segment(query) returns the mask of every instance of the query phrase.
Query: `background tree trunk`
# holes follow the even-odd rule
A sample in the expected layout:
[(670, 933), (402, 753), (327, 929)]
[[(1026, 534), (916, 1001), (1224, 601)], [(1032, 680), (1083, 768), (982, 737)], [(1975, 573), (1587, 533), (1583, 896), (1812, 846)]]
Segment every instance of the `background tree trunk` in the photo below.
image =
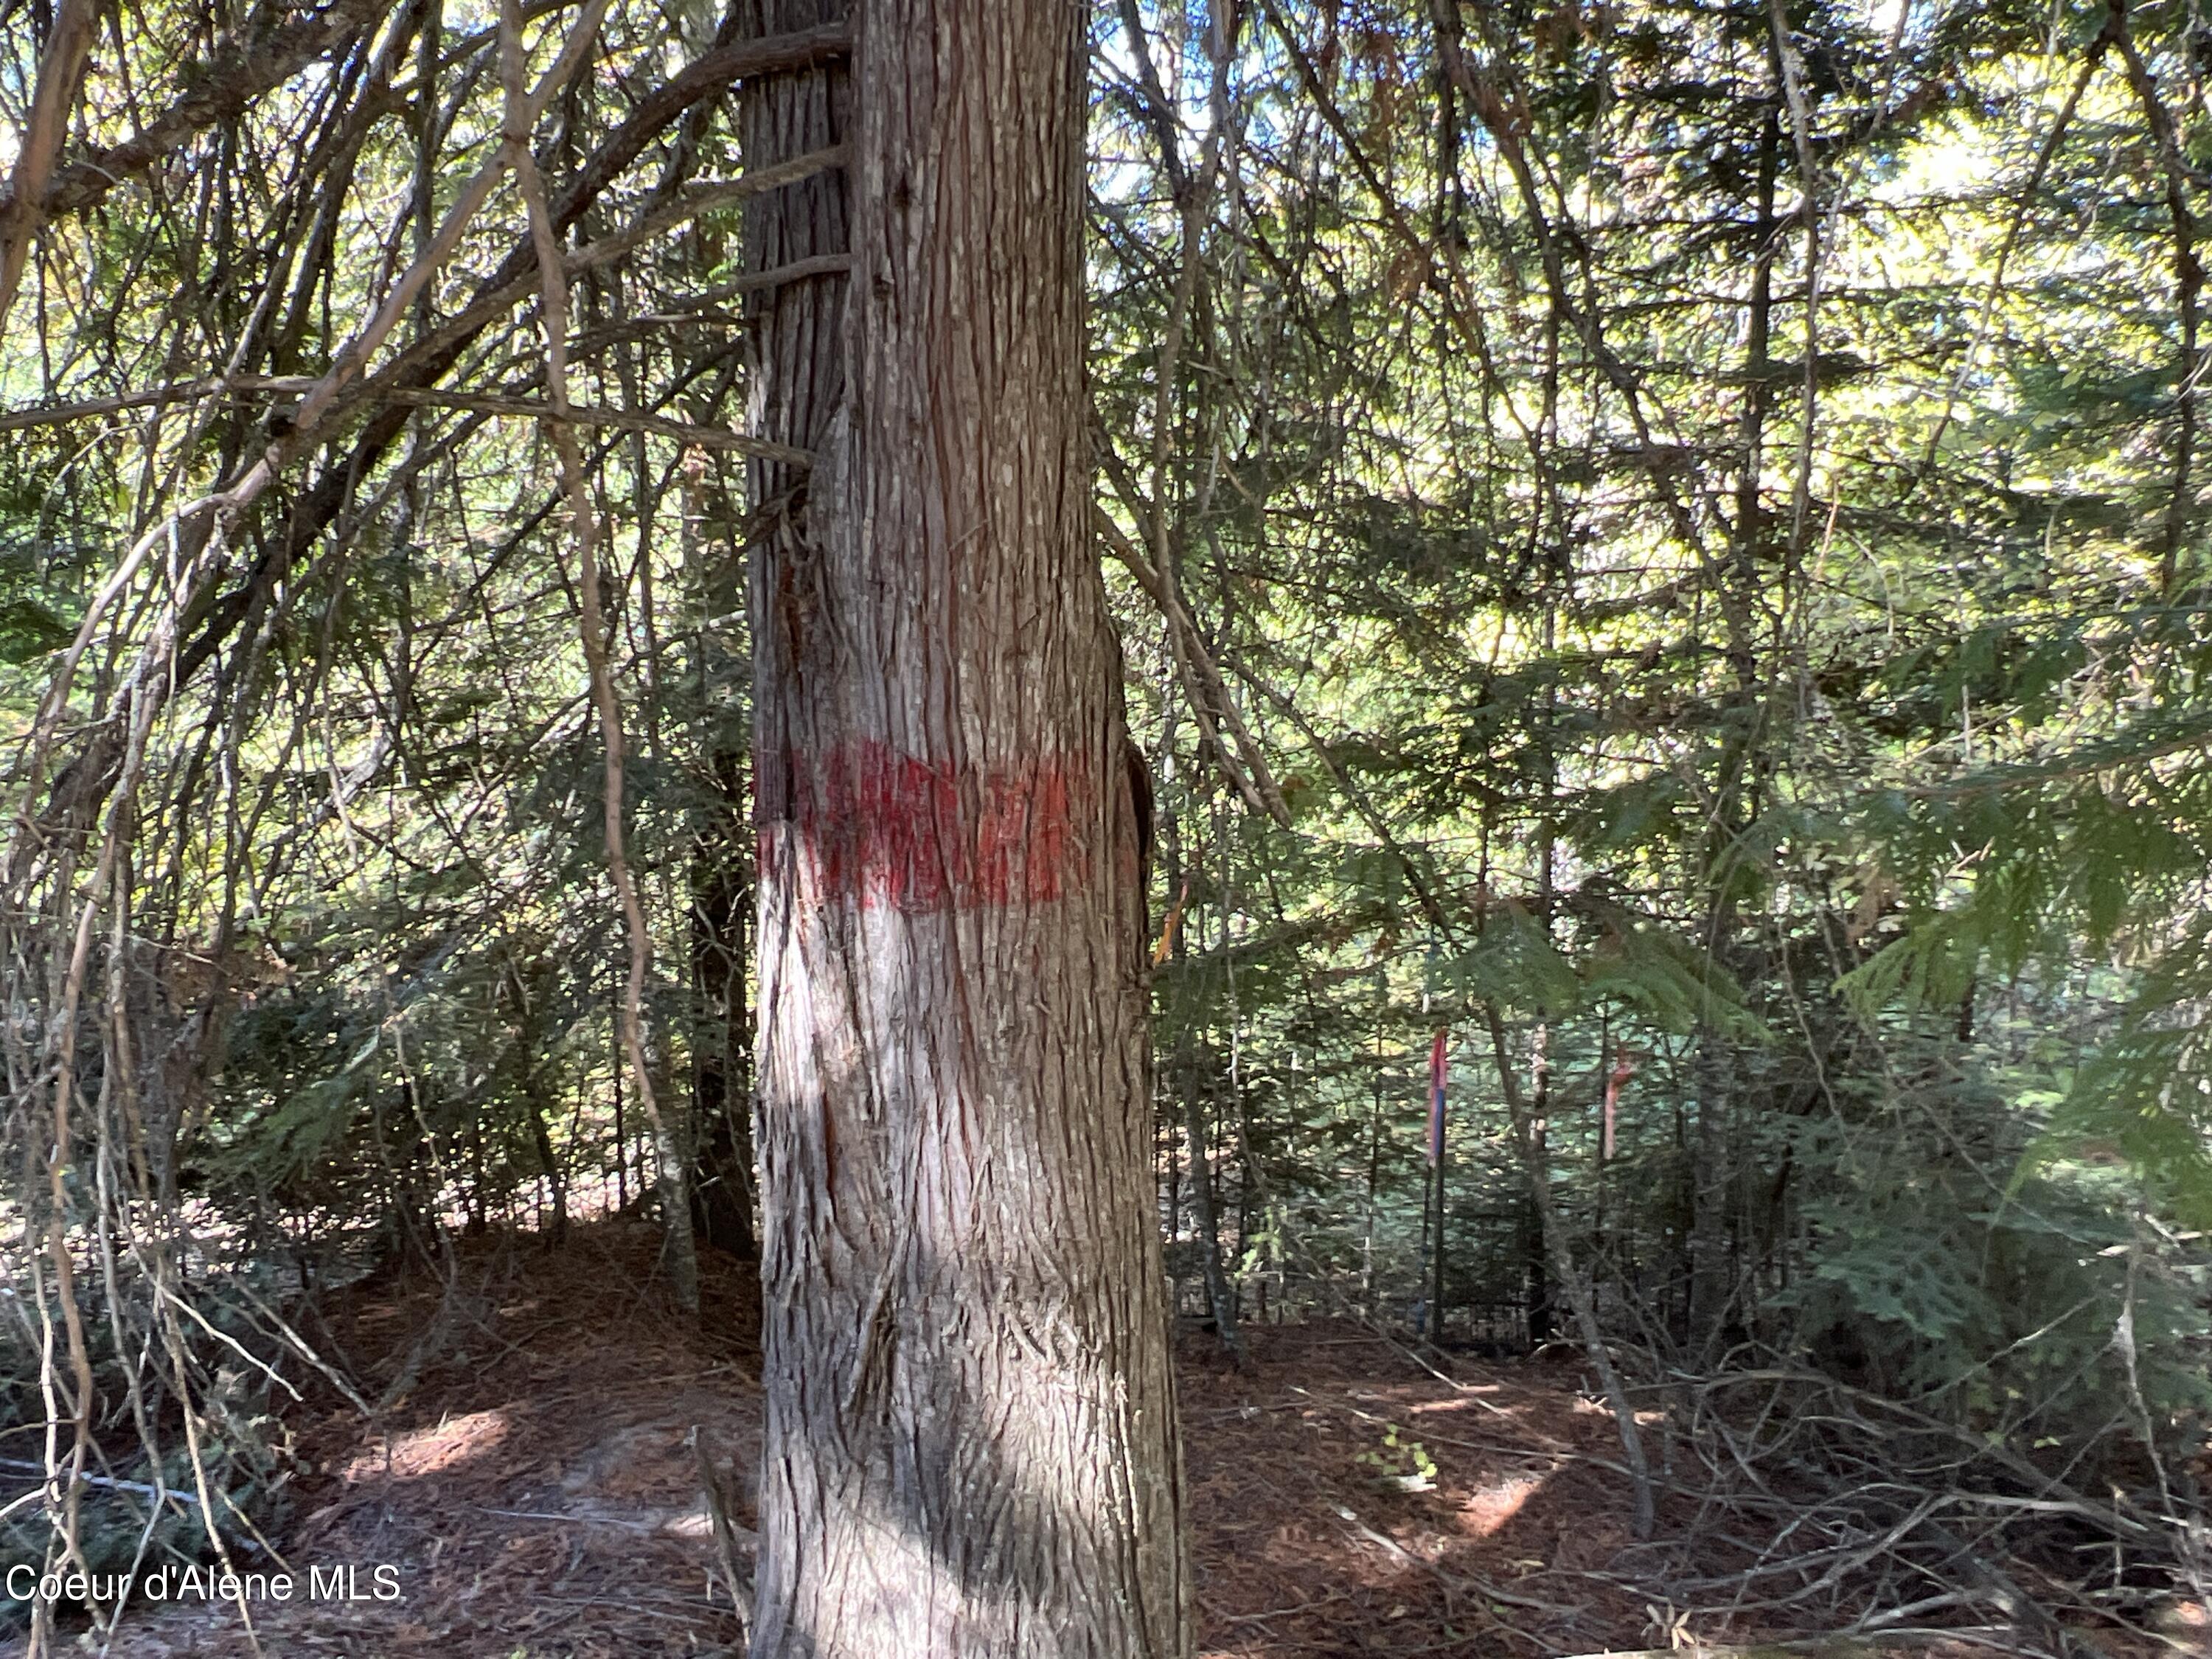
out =
[(714, 793), (701, 817), (702, 830), (691, 863), (690, 922), (695, 1019), (691, 1045), (693, 1120), (690, 1193), (692, 1226), (701, 1240), (741, 1259), (754, 1258), (750, 1034), (746, 1015), (746, 969), (754, 896), (749, 871), (736, 836), (744, 822), (744, 781), (740, 756), (717, 747), (709, 750), (708, 780)]
[[(851, 96), (831, 72), (795, 78), (751, 94), (743, 122), (749, 167), (844, 138), (852, 147), (842, 202), (832, 178), (763, 201), (748, 228), (756, 269), (851, 248), (842, 312), (830, 279), (780, 286), (761, 308), (755, 416), (761, 434), (814, 449), (811, 471), (757, 466), (755, 506), (769, 509), (753, 570), (760, 999), (758, 1055), (766, 1410), (755, 1656), (1177, 1656), (1189, 1644), (1176, 1433), (1149, 1151), (1139, 810), (1126, 775), (1119, 662), (1091, 539), (1082, 313), (1080, 10), (1003, 0), (860, 0)], [(801, 5), (763, 0), (763, 30), (816, 21)]]

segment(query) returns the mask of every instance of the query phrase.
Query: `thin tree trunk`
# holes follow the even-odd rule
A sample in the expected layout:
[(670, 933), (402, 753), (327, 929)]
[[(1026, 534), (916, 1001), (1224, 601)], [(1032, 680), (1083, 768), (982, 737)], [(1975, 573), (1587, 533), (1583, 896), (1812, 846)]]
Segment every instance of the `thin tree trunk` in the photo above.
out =
[(1430, 1265), (1428, 1339), (1432, 1343), (1441, 1346), (1444, 1329), (1446, 1166), (1439, 1148), (1439, 1156), (1432, 1170), (1432, 1212), (1433, 1248)]
[(627, 1211), (629, 1153), (624, 1113), (623, 1062), (620, 1048), (618, 1018), (611, 1008), (611, 1028), (615, 1033), (616, 1049), (611, 1060), (613, 1099), (613, 1127), (617, 1214)]
[(744, 820), (744, 784), (738, 755), (712, 746), (708, 757), (713, 799), (704, 812), (692, 862), (690, 918), (695, 1018), (691, 1044), (694, 1142), (690, 1175), (691, 1224), (703, 1241), (743, 1260), (755, 1257), (750, 1040), (745, 1006), (745, 972), (754, 894), (736, 835)]
[[(1201, 1272), (1219, 1341), (1242, 1370), (1249, 1362), (1238, 1330), (1236, 1297), (1222, 1260), (1218, 1195), (1206, 1115), (1198, 1090), (1193, 1033), (1198, 999), (1194, 996), (1177, 1031), (1172, 1063), (1172, 1078), (1189, 1155), (1190, 1192), (1201, 1258)], [(1179, 893), (1187, 892), (1188, 873), (1184, 863), (1179, 820), (1173, 812), (1161, 814), (1161, 843), (1166, 857), (1169, 890)], [(1172, 959), (1180, 968), (1187, 960), (1184, 930), (1176, 924), (1170, 943)], [(1168, 732), (1171, 742), (1174, 731), (1172, 719)]]
[(550, 1237), (556, 1245), (566, 1242), (568, 1225), (566, 1180), (550, 1135), (547, 1103), (541, 1087), (533, 1083), (530, 1098), (533, 1146), (548, 1183), (554, 1217)]
[[(1705, 949), (1715, 960), (1724, 960), (1734, 921), (1725, 861), (1757, 787), (1761, 722), (1753, 714), (1761, 689), (1752, 621), (1759, 561), (1772, 540), (1761, 490), (1771, 386), (1772, 279), (1779, 234), (1776, 196), (1780, 158), (1781, 115), (1771, 108), (1761, 129), (1754, 209), (1756, 234), (1745, 344), (1746, 390), (1741, 414), (1735, 523), (1730, 538), (1732, 572), (1718, 588), (1728, 657), (1737, 684), (1724, 695), (1738, 730), (1723, 746), (1717, 803), (1705, 854), (1711, 896), (1705, 927)], [(1701, 1021), (1695, 1069), (1698, 1096), (1691, 1180), (1692, 1219), (1688, 1244), (1688, 1333), (1693, 1353), (1717, 1358), (1734, 1288), (1728, 1255), (1728, 1211), (1733, 1188), (1728, 1066), (1721, 1035)]]
[(1692, 1351), (1703, 1360), (1717, 1357), (1733, 1289), (1728, 1252), (1729, 1208), (1733, 1185), (1727, 1124), (1727, 1093), (1721, 1058), (1713, 1052), (1719, 1039), (1709, 1030), (1702, 1035), (1699, 1059), (1692, 1070), (1698, 1084), (1692, 1175), (1692, 1223), (1689, 1242), (1690, 1273), (1689, 1332)]
[(1235, 1298), (1222, 1260), (1212, 1170), (1206, 1151), (1207, 1132), (1203, 1105), (1192, 1082), (1187, 1036), (1177, 1043), (1176, 1072), (1192, 1168), (1191, 1191), (1201, 1255), (1203, 1276), (1221, 1346), (1243, 1366), (1247, 1359), (1237, 1327)]
[[(1641, 1437), (1621, 1376), (1606, 1345), (1597, 1315), (1594, 1285), (1579, 1269), (1551, 1194), (1544, 1112), (1548, 1110), (1547, 1090), (1539, 1095), (1534, 1107), (1522, 1092), (1510, 1061), (1502, 1020), (1493, 1006), (1486, 1012), (1501, 1086), (1523, 1160), (1553, 1274), (1574, 1317), (1585, 1350), (1613, 1414), (1633, 1489), (1633, 1526), (1638, 1540), (1649, 1540), (1656, 1528), (1656, 1492)], [(1537, 1066), (1540, 1080), (1548, 1076), (1548, 1057), (1540, 1049)], [(1540, 1040), (1547, 1034), (1539, 1026)]]
[[(1525, 1198), (1519, 1240), (1523, 1269), (1524, 1323), (1531, 1348), (1538, 1347), (1553, 1340), (1556, 1331), (1556, 1304), (1552, 1287), (1548, 1254), (1538, 1199), (1532, 1185)], [(1536, 1132), (1535, 1151), (1540, 1155), (1547, 1152), (1543, 1132)]]
[[(741, 121), (748, 167), (841, 139), (852, 147), (842, 199), (829, 178), (762, 201), (748, 216), (748, 258), (756, 267), (851, 249), (842, 307), (826, 283), (779, 288), (757, 318), (756, 430), (815, 452), (811, 470), (757, 463), (754, 508), (769, 520), (752, 570), (760, 994), (756, 1138), (761, 1158), (766, 1413), (752, 1649), (757, 1659), (1179, 1656), (1189, 1644), (1180, 1467), (1149, 1140), (1139, 805), (1125, 766), (1120, 669), (1091, 541), (1082, 307), (1082, 11), (1005, 0), (858, 0), (851, 102), (834, 73), (795, 77), (748, 94)], [(758, 27), (813, 21), (804, 0), (760, 0)]]
[(691, 1042), (694, 1143), (690, 1191), (695, 1231), (708, 1243), (746, 1261), (756, 1259), (754, 1158), (751, 1133), (751, 1021), (747, 990), (756, 900), (745, 827), (750, 813), (748, 650), (730, 634), (744, 602), (744, 558), (732, 526), (706, 523), (709, 501), (724, 499), (702, 487), (703, 466), (687, 458), (682, 489), (684, 562), (698, 615), (692, 655), (703, 787), (694, 820), (689, 924), (693, 1000)]
[(1376, 1061), (1372, 1078), (1373, 1090), (1364, 1194), (1362, 1214), (1360, 1316), (1363, 1321), (1373, 1320), (1374, 1250), (1381, 1138), (1382, 1087), (1380, 1064), (1380, 1043), (1378, 1036)]
[(550, 1237), (556, 1246), (566, 1242), (568, 1229), (568, 1176), (551, 1138), (550, 1126), (558, 1111), (556, 1071), (546, 1058), (554, 1036), (551, 1012), (552, 969), (549, 958), (534, 958), (527, 970), (519, 964), (510, 967), (518, 1006), (520, 1036), (515, 1050), (521, 1091), (527, 1105), (532, 1146), (548, 1187), (553, 1217)]

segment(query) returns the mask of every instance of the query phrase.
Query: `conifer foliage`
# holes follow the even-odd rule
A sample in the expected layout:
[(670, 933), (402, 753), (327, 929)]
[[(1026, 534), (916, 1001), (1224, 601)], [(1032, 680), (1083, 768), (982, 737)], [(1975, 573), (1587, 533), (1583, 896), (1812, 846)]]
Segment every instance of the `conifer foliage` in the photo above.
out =
[[(1152, 1025), (1115, 1039), (1149, 1075), (1156, 1208), (1173, 1293), (1241, 1360), (1240, 1324), (1357, 1316), (1429, 1353), (1568, 1352), (1615, 1419), (1656, 1582), (1832, 1620), (2001, 1622), (2042, 1653), (2209, 1588), (2201, 1478), (2212, 1401), (2212, 635), (2205, 216), (2212, 208), (2212, 33), (2179, 0), (1118, 1), (1089, 9), (1085, 230), (1091, 501), (1121, 681), (1054, 703), (1130, 737), (1109, 860), (1146, 886), (1141, 946)], [(1, 861), (0, 1559), (81, 1565), (249, 1558), (283, 1522), (289, 1392), (356, 1386), (314, 1312), (323, 1290), (374, 1268), (447, 1271), (454, 1233), (650, 1214), (679, 1301), (695, 1249), (754, 1247), (756, 1041), (755, 818), (756, 664), (859, 659), (854, 639), (753, 637), (810, 580), (808, 498), (858, 319), (894, 301), (848, 237), (861, 42), (844, 7), (775, 0), (0, 0), (0, 720), (9, 828)], [(992, 754), (1000, 795), (1038, 796), (1045, 754), (997, 755), (945, 697), (949, 745)], [(978, 864), (904, 875), (884, 916), (927, 886), (1013, 881)], [(1443, 1156), (1425, 1159), (1431, 1046), (1444, 1033)], [(1700, 1551), (1756, 1534), (1752, 1565), (1708, 1583)], [(966, 319), (980, 341), (1027, 337), (1014, 316)]]

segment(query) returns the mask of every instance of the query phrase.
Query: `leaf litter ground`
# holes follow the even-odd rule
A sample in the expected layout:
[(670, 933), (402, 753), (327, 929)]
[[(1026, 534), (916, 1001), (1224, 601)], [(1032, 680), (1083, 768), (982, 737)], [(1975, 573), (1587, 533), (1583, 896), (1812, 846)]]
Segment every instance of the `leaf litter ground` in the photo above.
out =
[[(603, 1659), (736, 1653), (742, 1643), (702, 1494), (701, 1450), (719, 1468), (750, 1470), (758, 1450), (757, 1288), (750, 1265), (708, 1254), (704, 1318), (695, 1330), (678, 1319), (655, 1279), (656, 1229), (621, 1218), (579, 1228), (558, 1251), (532, 1234), (457, 1240), (453, 1275), (378, 1276), (325, 1299), (326, 1333), (384, 1411), (375, 1424), (332, 1397), (295, 1411), (291, 1425), (305, 1468), (277, 1546), (295, 1573), (353, 1565), (358, 1601), (295, 1599), (252, 1607), (261, 1650), (276, 1659), (334, 1654), (370, 1659)], [(1231, 1368), (1212, 1335), (1188, 1332), (1178, 1343), (1201, 1654), (1209, 1659), (1583, 1654), (1790, 1635), (1673, 1608), (1638, 1589), (1614, 1425), (1571, 1358), (1455, 1364), (1447, 1382), (1361, 1325), (1341, 1322), (1249, 1328), (1249, 1370)], [(166, 1604), (131, 1613), (110, 1651), (135, 1659), (231, 1659), (253, 1651), (234, 1604)], [(1986, 1639), (1921, 1649), (1945, 1659), (1992, 1650)], [(375, 1601), (377, 1565), (397, 1568), (397, 1598)]]

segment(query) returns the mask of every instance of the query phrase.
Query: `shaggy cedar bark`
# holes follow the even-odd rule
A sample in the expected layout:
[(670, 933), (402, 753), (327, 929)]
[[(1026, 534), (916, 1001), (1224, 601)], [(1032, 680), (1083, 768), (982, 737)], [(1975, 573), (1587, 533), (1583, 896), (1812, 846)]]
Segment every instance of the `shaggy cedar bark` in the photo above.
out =
[[(755, 502), (766, 519), (753, 569), (760, 1003), (757, 1059), (767, 1413), (752, 1651), (757, 1659), (1180, 1655), (1188, 1649), (1179, 1461), (1149, 1152), (1139, 808), (1126, 774), (1119, 663), (1091, 537), (1083, 356), (1080, 10), (1066, 0), (859, 0), (854, 63), (750, 92), (742, 120), (749, 167), (842, 139), (852, 147), (847, 175), (781, 191), (750, 215), (747, 252), (757, 269), (849, 250), (850, 276), (779, 287), (758, 307), (755, 429), (816, 452), (810, 471), (756, 465)], [(760, 28), (813, 21), (808, 0), (760, 0)]]

